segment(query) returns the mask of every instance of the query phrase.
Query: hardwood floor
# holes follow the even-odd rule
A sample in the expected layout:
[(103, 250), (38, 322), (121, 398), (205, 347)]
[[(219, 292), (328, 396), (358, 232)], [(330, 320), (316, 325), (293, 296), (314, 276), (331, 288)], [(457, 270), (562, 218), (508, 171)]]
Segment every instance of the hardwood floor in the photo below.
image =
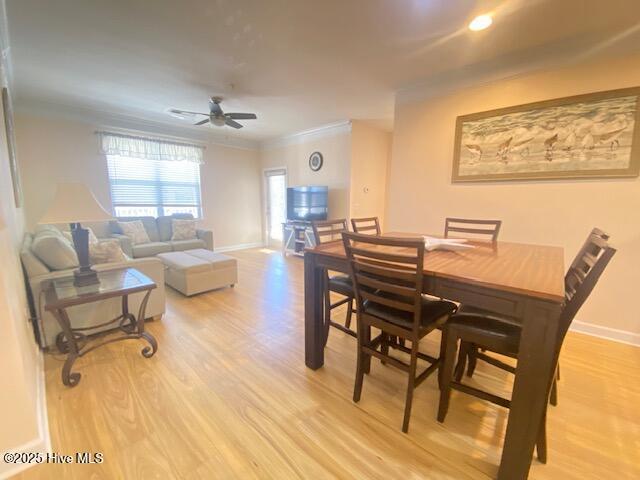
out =
[[(332, 328), (324, 368), (314, 372), (304, 366), (302, 259), (295, 257), (282, 258), (281, 253), (255, 249), (232, 253), (239, 259), (239, 283), (234, 287), (188, 298), (168, 289), (167, 313), (162, 320), (147, 324), (159, 343), (158, 353), (150, 360), (140, 356), (141, 342), (113, 343), (78, 360), (75, 367), (83, 376), (78, 388), (63, 387), (60, 378), (62, 356), (46, 356), (47, 403), (53, 451), (69, 455), (78, 451), (103, 452), (105, 463), (92, 465), (39, 465), (22, 473), (19, 478), (111, 479), (284, 478), (415, 478), (486, 479), (496, 475), (508, 410), (454, 391), (445, 424), (436, 422), (438, 395), (436, 376), (429, 378), (415, 392), (410, 434), (400, 433), (407, 377), (374, 360), (359, 405), (352, 402), (356, 340)], [(550, 407), (548, 417), (549, 464), (543, 466), (534, 459), (530, 479), (640, 478), (640, 349), (571, 332), (563, 352), (558, 407)], [(511, 379), (507, 373), (481, 362), (472, 381), (508, 396)], [(435, 333), (422, 349), (435, 355), (438, 350), (438, 337)]]

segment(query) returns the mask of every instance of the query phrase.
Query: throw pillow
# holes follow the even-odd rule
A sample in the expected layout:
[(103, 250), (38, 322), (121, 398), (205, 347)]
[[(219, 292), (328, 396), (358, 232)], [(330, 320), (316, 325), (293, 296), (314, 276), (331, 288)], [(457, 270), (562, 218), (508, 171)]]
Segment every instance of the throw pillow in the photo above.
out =
[(171, 241), (188, 240), (197, 239), (196, 228), (196, 220), (190, 219), (172, 219), (172, 234)]
[(43, 231), (42, 233), (38, 233), (33, 240), (31, 248), (33, 253), (39, 259), (51, 270), (65, 270), (78, 267), (78, 259), (74, 247), (59, 231), (56, 233), (49, 231)]
[(124, 235), (130, 238), (133, 245), (148, 243), (150, 243), (150, 239), (148, 234), (145, 229), (143, 223), (139, 220), (134, 221), (124, 222), (117, 222)]
[(116, 238), (112, 240), (105, 240), (90, 244), (89, 247), (90, 262), (93, 264), (97, 264), (119, 262), (123, 262), (127, 260), (121, 248), (120, 243)]
[[(90, 245), (94, 243), (98, 243), (99, 241), (92, 229), (89, 227), (82, 227), (87, 229), (88, 231), (88, 240)], [(73, 240), (72, 235), (70, 231), (63, 231), (62, 233), (67, 240), (73, 245)]]

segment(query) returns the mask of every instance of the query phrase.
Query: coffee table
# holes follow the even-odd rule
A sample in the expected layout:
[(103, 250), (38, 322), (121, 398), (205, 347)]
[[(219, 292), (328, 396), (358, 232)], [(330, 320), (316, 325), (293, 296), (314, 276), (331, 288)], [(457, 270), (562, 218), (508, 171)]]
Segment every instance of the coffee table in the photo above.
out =
[[(98, 272), (99, 284), (79, 287), (75, 286), (73, 277), (66, 277), (49, 281), (49, 285), (43, 288), (45, 292), (45, 309), (55, 316), (62, 330), (56, 338), (56, 345), (59, 351), (68, 354), (62, 370), (62, 380), (65, 386), (77, 386), (82, 374), (70, 371), (76, 359), (99, 347), (113, 342), (130, 339), (145, 339), (151, 346), (145, 346), (141, 352), (144, 357), (149, 358), (157, 352), (157, 342), (153, 336), (144, 329), (145, 310), (151, 291), (158, 286), (149, 278), (134, 268), (123, 268), (107, 271)], [(122, 313), (118, 317), (90, 327), (76, 328), (72, 326), (67, 310), (72, 307), (107, 299), (121, 296)], [(144, 297), (140, 305), (137, 317), (129, 311), (128, 298), (131, 294), (144, 292)], [(115, 330), (121, 331), (122, 335), (111, 337), (101, 342), (92, 341), (98, 336), (113, 332)], [(95, 333), (86, 332), (111, 325), (115, 328)]]

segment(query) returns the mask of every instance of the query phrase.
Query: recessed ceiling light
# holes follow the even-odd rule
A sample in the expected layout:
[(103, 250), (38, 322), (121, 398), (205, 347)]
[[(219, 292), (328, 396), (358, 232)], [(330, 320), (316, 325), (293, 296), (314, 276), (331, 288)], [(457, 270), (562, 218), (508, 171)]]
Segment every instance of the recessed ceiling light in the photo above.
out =
[(492, 23), (492, 16), (485, 14), (484, 15), (480, 15), (476, 17), (471, 21), (469, 25), (469, 29), (473, 31), (478, 31), (483, 30), (489, 27)]

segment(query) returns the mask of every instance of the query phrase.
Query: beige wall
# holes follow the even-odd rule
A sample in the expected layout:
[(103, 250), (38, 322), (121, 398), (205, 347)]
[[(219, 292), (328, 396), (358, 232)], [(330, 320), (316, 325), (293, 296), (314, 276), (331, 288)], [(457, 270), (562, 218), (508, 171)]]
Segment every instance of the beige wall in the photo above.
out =
[(502, 240), (561, 245), (565, 248), (566, 263), (570, 261), (593, 226), (600, 226), (609, 232), (619, 251), (590, 299), (577, 316), (581, 321), (640, 334), (640, 316), (635, 308), (621, 307), (627, 299), (636, 298), (640, 282), (640, 179), (486, 183), (455, 185), (451, 183), (451, 174), (456, 116), (525, 103), (597, 91), (640, 85), (640, 54), (610, 61), (586, 64), (514, 78), (422, 101), (398, 102), (396, 107), (387, 210), (387, 228), (410, 231), (441, 232), (445, 216), (499, 218), (503, 220)]
[[(53, 197), (56, 182), (71, 181), (86, 183), (93, 191), (98, 199), (107, 209), (111, 207), (107, 167), (105, 157), (99, 153), (98, 140), (94, 133), (97, 128), (95, 124), (74, 120), (22, 113), (17, 113), (16, 118), (16, 132), (21, 151), (27, 228), (31, 230), (44, 212), (48, 201)], [(204, 155), (205, 164), (201, 168), (201, 185), (203, 216), (200, 227), (214, 230), (215, 248), (261, 242), (260, 189), (260, 170), (257, 150), (249, 150), (208, 143)]]
[[(285, 145), (265, 148), (261, 152), (261, 162), (262, 168), (286, 167), (288, 176), (288, 186), (317, 185), (325, 185), (329, 187), (329, 216), (333, 218), (349, 217), (350, 205), (350, 190), (351, 134), (342, 130), (334, 135), (329, 135), (318, 138), (310, 138)], [(309, 168), (308, 161), (310, 155), (315, 151), (319, 151), (323, 154), (324, 162), (320, 171), (314, 172)]]
[[(29, 444), (43, 448), (45, 433), (39, 422), (40, 395), (42, 362), (30, 324), (23, 279), (18, 253), (23, 234), (23, 209), (15, 209), (7, 149), (7, 142), (3, 117), (0, 114), (0, 256), (2, 263), (0, 275), (0, 383), (2, 390), (0, 397), (0, 452), (22, 450), (28, 449)], [(0, 479), (4, 477), (15, 465), (0, 462)]]
[(390, 157), (391, 137), (390, 133), (372, 126), (365, 122), (354, 120), (352, 122), (350, 198), (350, 217), (365, 217), (378, 216), (384, 226), (384, 214), (385, 206), (387, 170)]

